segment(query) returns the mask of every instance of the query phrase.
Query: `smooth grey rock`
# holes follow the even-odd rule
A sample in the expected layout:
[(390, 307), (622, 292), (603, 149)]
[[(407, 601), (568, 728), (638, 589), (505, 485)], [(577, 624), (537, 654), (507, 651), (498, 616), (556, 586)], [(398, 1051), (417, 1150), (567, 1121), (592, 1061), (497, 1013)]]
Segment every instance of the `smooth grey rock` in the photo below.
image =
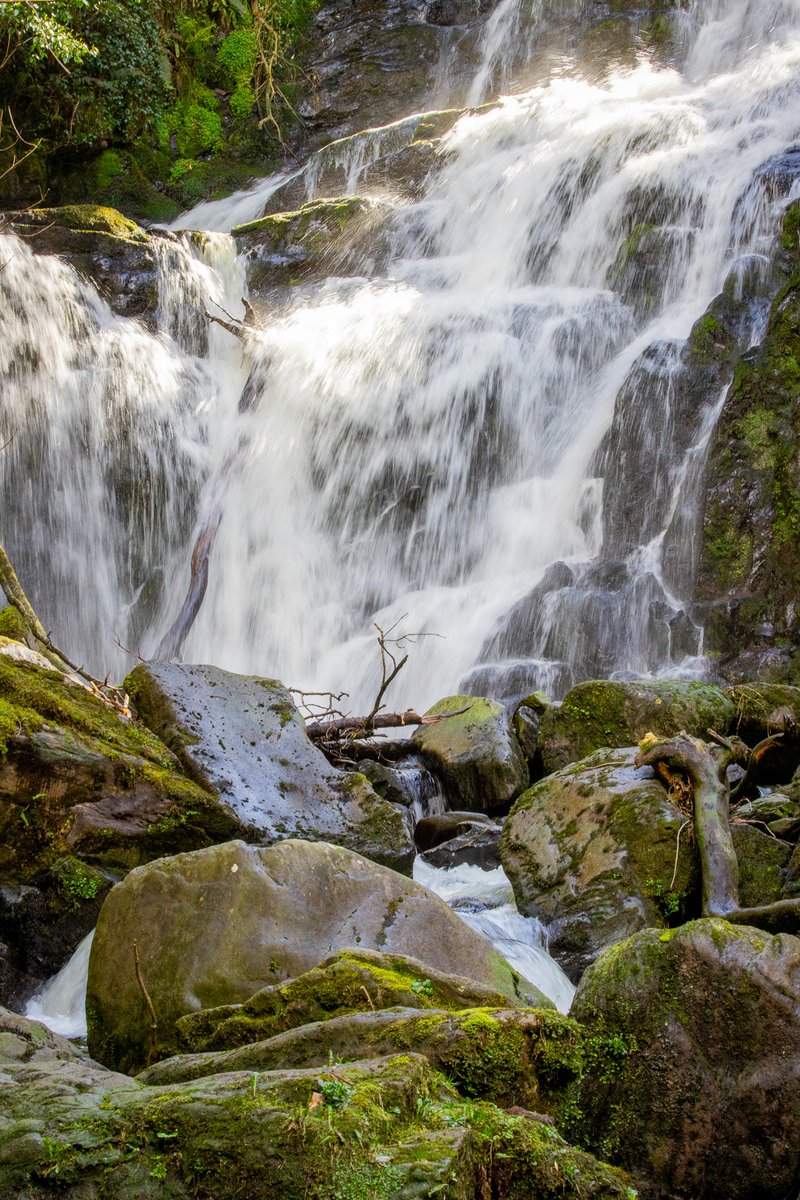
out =
[[(174, 1022), (188, 1012), (242, 1002), (267, 985), (302, 974), (336, 951), (354, 946), (410, 955), (440, 970), (488, 984), (515, 1001), (551, 1006), (536, 988), (522, 980), (488, 943), (464, 924), (443, 901), (418, 884), (340, 847), (305, 841), (286, 841), (266, 849), (235, 842), (162, 860), (131, 872), (108, 896), (101, 911), (90, 959), (87, 1005), (90, 1053), (105, 1065), (135, 1070), (178, 1049)], [(155, 1037), (142, 988), (136, 977), (133, 943), (137, 941), (141, 975), (157, 1014)]]

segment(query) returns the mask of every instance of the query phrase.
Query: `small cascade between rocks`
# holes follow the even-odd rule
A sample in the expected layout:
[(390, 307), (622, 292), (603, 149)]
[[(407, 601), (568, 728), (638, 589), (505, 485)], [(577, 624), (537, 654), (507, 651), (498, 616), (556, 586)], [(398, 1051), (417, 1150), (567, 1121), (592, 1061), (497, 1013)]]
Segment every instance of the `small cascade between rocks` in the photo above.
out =
[[(375, 692), (374, 621), (425, 636), (393, 690), (392, 703), (422, 707), (461, 686), (507, 699), (542, 686), (557, 698), (580, 678), (703, 674), (702, 620), (692, 606), (704, 453), (722, 396), (693, 386), (686, 336), (716, 294), (739, 291), (741, 348), (759, 339), (767, 309), (762, 294), (741, 282), (766, 271), (779, 217), (794, 184), (776, 190), (769, 166), (799, 134), (800, 3), (695, 0), (673, 15), (676, 55), (667, 67), (648, 57), (598, 76), (568, 54), (539, 64), (536, 85), (464, 116), (425, 147), (433, 168), (410, 195), (394, 193), (381, 165), (415, 142), (418, 117), (326, 147), (301, 170), (263, 180), (244, 194), (199, 206), (175, 225), (205, 230), (153, 236), (158, 297), (154, 327), (115, 314), (71, 267), (4, 237), (2, 370), (5, 402), (1, 418), (2, 536), (38, 607), (69, 652), (99, 673), (123, 674), (132, 651), (152, 656), (181, 605), (196, 533), (220, 507), (208, 591), (182, 652), (186, 659), (280, 678), (297, 687), (345, 689), (355, 710)], [(340, 193), (378, 189), (381, 215), (367, 250), (354, 251), (338, 275), (285, 290), (268, 308), (254, 294), (258, 329), (247, 350), (202, 313), (241, 315), (251, 260), (228, 231), (281, 200), (313, 198), (333, 187)], [(489, 20), (469, 103), (516, 79), (521, 45), (535, 46), (539, 21), (559, 29), (552, 5), (503, 0)]]
[(33, 997), (26, 1006), (24, 1016), (43, 1023), (54, 1032), (71, 1039), (85, 1037), (87, 1032), (85, 1006), (89, 959), (94, 933), (93, 929), (80, 943), (72, 956), (62, 969), (46, 984), (41, 993)]

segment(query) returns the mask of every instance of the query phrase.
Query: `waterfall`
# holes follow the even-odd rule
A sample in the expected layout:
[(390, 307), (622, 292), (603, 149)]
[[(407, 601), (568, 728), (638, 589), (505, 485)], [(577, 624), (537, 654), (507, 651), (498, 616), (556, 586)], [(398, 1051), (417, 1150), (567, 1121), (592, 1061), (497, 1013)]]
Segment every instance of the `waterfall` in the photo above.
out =
[(55, 1032), (69, 1038), (85, 1037), (87, 1033), (85, 1007), (90, 952), (94, 934), (93, 930), (82, 939), (71, 957), (62, 969), (46, 983), (41, 993), (33, 997), (26, 1006), (24, 1015), (30, 1019), (39, 1021)]
[[(687, 394), (681, 350), (690, 329), (725, 283), (770, 252), (782, 205), (758, 172), (800, 134), (800, 0), (693, 0), (674, 15), (676, 53), (667, 67), (643, 53), (633, 65), (585, 73), (569, 47), (536, 83), (458, 121), (441, 143), (436, 168), (415, 200), (386, 195), (380, 255), (371, 253), (348, 274), (295, 290), (268, 313), (246, 352), (226, 332), (205, 327), (201, 310), (216, 303), (231, 313), (246, 293), (245, 264), (227, 230), (259, 213), (288, 177), (273, 177), (228, 200), (201, 205), (175, 225), (206, 230), (158, 240), (158, 330), (116, 315), (71, 268), (6, 237), (2, 292), (0, 444), (15, 436), (0, 458), (1, 534), (44, 617), (66, 649), (104, 675), (129, 663), (117, 644), (152, 654), (182, 603), (194, 537), (221, 496), (222, 510), (207, 595), (183, 652), (187, 659), (278, 677), (295, 686), (349, 691), (354, 708), (374, 694), (378, 668), (372, 622), (420, 635), (390, 700), (421, 707), (462, 685), (511, 696), (544, 685), (557, 694), (587, 675), (701, 674), (702, 632), (690, 611), (703, 457), (722, 394)], [(512, 58), (558, 5), (501, 0), (490, 19), (469, 100), (484, 100)], [(414, 132), (409, 120), (325, 152), (292, 178), (308, 197), (338, 170), (343, 191), (370, 187), (370, 163)], [(743, 321), (743, 346), (759, 338), (765, 310), (755, 305)]]

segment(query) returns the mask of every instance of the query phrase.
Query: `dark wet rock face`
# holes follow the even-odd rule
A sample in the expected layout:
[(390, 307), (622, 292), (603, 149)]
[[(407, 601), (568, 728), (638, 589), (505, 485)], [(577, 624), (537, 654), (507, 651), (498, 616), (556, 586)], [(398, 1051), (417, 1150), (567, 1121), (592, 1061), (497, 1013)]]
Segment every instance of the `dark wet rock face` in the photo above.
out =
[(92, 281), (114, 312), (124, 317), (136, 317), (155, 327), (158, 304), (158, 273), (152, 238), (137, 225), (115, 210), (94, 205), (76, 205), (53, 209), (35, 209), (15, 214), (10, 229), (23, 237), (35, 254), (56, 254)]
[(787, 935), (773, 936), (713, 919), (693, 922), (673, 932), (646, 930), (603, 955), (582, 979), (571, 1013), (585, 1025), (604, 1067), (585, 1079), (577, 1093), (573, 1132), (580, 1130), (581, 1142), (629, 1169), (639, 1180), (643, 1197), (670, 1197), (679, 1200), (781, 1200), (795, 1194), (800, 1166), (800, 1146), (796, 1134), (800, 1111), (797, 1067), (800, 1060), (800, 939)]

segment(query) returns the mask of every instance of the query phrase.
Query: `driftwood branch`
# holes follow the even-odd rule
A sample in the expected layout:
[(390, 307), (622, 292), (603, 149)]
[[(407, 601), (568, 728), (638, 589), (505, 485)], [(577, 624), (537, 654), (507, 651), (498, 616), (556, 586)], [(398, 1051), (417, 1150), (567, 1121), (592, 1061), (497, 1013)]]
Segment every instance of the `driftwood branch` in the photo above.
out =
[(369, 718), (361, 717), (347, 717), (336, 720), (318, 722), (307, 726), (307, 734), (314, 740), (338, 738), (346, 734), (353, 734), (362, 739), (368, 736), (372, 730), (387, 728), (398, 728), (408, 726), (432, 725), (448, 718), (466, 713), (471, 705), (447, 713), (428, 715), (421, 715), (412, 709), (399, 713), (380, 713)]
[[(735, 923), (754, 926), (772, 933), (800, 931), (800, 900), (788, 899), (764, 906), (740, 908), (738, 892), (738, 864), (730, 828), (730, 792), (726, 770), (732, 761), (739, 761), (746, 750), (745, 779), (755, 780), (759, 763), (776, 742), (774, 736), (766, 739), (751, 751), (738, 739), (723, 740), (719, 735), (712, 735), (711, 745), (684, 733), (662, 743), (651, 736), (646, 739), (635, 761), (637, 766), (652, 766), (663, 782), (663, 767), (670, 776), (678, 773), (686, 778), (692, 790), (694, 829), (700, 857), (702, 880), (702, 916), (718, 916)], [(743, 780), (736, 789), (741, 792)]]

